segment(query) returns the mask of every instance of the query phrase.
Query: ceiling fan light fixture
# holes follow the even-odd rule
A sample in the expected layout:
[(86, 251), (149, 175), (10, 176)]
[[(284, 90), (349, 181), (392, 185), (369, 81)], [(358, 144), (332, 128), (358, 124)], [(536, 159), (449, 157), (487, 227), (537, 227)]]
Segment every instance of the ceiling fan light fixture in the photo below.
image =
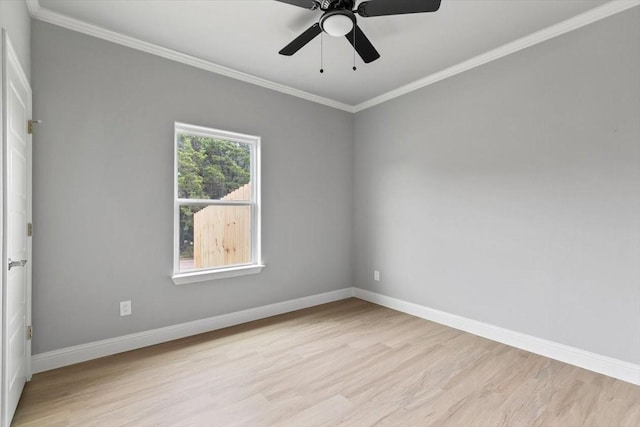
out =
[(351, 32), (354, 27), (355, 22), (355, 18), (350, 11), (342, 10), (338, 11), (327, 12), (320, 20), (320, 27), (328, 34), (335, 37), (341, 37)]

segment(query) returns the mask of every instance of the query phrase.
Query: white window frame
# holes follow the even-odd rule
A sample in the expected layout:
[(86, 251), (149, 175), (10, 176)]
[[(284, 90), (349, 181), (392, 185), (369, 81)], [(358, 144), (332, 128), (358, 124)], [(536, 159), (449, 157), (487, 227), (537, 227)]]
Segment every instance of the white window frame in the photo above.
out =
[[(174, 233), (173, 239), (174, 263), (172, 280), (177, 285), (258, 273), (264, 268), (261, 255), (260, 184), (260, 137), (187, 124), (175, 121), (174, 128)], [(251, 261), (247, 264), (196, 270), (187, 272), (179, 272), (179, 262), (180, 208), (182, 204), (196, 205), (251, 206)], [(178, 133), (185, 133), (251, 145), (250, 163), (251, 189), (251, 200), (247, 201), (196, 199), (178, 199)]]

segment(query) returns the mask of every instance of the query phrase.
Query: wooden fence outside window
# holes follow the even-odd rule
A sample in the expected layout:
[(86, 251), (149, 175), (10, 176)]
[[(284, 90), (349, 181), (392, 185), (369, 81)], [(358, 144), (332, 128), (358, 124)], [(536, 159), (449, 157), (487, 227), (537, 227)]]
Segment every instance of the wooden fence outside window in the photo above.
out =
[[(194, 228), (194, 267), (198, 269), (251, 263), (251, 206), (219, 206), (211, 205), (194, 214), (193, 224)], [(251, 183), (248, 183), (225, 196), (221, 200), (237, 200), (246, 201), (250, 200)]]

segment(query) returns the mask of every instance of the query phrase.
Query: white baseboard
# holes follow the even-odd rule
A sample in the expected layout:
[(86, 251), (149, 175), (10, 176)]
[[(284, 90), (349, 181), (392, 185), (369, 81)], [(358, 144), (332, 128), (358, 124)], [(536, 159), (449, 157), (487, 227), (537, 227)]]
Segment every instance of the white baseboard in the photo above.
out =
[(402, 312), (467, 332), (514, 347), (615, 378), (640, 386), (640, 365), (634, 364), (532, 336), (434, 309), (354, 287), (354, 297), (364, 300)]
[(94, 342), (65, 348), (35, 355), (32, 356), (32, 372), (37, 373), (77, 363), (136, 349), (227, 327), (265, 318), (338, 300), (349, 298), (353, 296), (353, 288), (346, 288), (338, 290), (314, 295), (221, 315), (199, 320)]
[(338, 290), (226, 314), (166, 327), (56, 350), (31, 356), (33, 374), (77, 363), (219, 329), (355, 296), (360, 299), (364, 300), (505, 344), (631, 383), (640, 386), (640, 365), (623, 361), (485, 323), (358, 288), (346, 288)]

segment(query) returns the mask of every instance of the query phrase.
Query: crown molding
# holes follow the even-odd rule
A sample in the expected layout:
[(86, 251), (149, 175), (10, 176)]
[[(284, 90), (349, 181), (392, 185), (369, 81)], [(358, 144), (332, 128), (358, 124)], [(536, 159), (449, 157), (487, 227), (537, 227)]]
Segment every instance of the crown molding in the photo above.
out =
[(612, 0), (598, 7), (474, 57), (455, 65), (370, 99), (357, 105), (350, 105), (232, 69), (189, 55), (128, 36), (54, 12), (41, 6), (38, 0), (25, 0), (30, 13), (33, 18), (148, 53), (218, 74), (256, 85), (351, 113), (356, 113), (430, 85), (495, 60), (559, 36), (640, 5), (640, 0)]
[(41, 7), (39, 3), (39, 0), (25, 0), (28, 10), (31, 16), (33, 17), (34, 15)]
[(278, 83), (225, 67), (175, 50), (166, 48), (95, 25), (52, 11), (46, 8), (41, 7), (38, 0), (26, 0), (32, 17), (41, 21), (65, 28), (128, 47), (211, 72), (290, 95), (341, 110), (353, 113), (353, 106), (297, 89)]
[(358, 112), (417, 90), (487, 63), (559, 36), (634, 7), (640, 5), (640, 0), (613, 0), (600, 6), (556, 24), (496, 48), (455, 65), (373, 98), (358, 105), (354, 106), (354, 112)]

